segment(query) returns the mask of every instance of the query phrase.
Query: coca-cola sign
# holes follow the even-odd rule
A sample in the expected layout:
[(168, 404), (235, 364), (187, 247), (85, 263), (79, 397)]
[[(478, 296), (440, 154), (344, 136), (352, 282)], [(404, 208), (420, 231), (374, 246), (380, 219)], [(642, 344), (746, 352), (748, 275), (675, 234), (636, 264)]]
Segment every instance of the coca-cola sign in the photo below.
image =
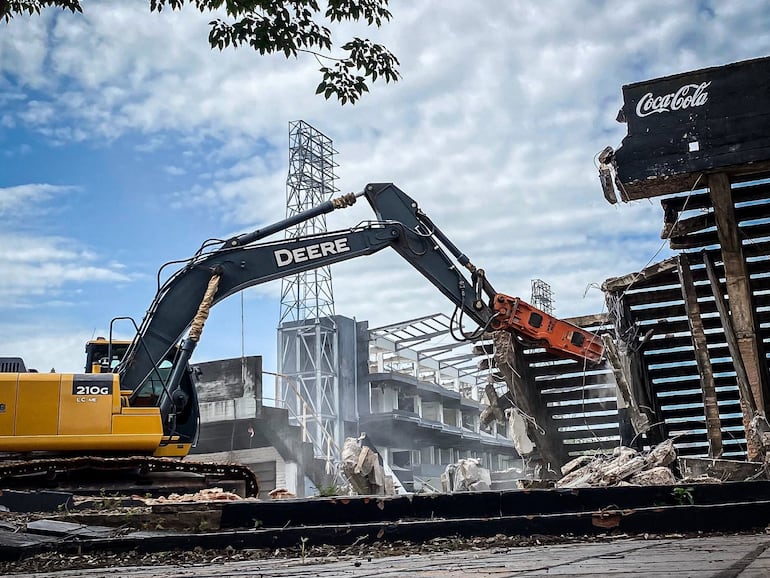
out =
[(710, 81), (697, 84), (686, 84), (680, 87), (677, 91), (664, 95), (654, 96), (652, 92), (646, 93), (638, 102), (636, 109), (636, 113), (638, 117), (645, 117), (657, 113), (661, 113), (697, 107), (704, 105), (708, 100), (708, 94), (707, 89), (711, 83)]

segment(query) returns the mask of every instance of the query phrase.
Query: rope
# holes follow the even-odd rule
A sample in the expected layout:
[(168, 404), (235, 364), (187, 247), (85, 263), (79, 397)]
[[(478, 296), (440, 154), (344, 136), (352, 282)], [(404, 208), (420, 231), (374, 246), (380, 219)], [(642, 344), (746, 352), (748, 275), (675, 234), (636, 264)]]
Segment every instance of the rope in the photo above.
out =
[(217, 291), (221, 275), (215, 272), (210, 279), (205, 293), (192, 322), (188, 338), (196, 343), (199, 341), (205, 322), (209, 316), (210, 310), (213, 304), (214, 297)]

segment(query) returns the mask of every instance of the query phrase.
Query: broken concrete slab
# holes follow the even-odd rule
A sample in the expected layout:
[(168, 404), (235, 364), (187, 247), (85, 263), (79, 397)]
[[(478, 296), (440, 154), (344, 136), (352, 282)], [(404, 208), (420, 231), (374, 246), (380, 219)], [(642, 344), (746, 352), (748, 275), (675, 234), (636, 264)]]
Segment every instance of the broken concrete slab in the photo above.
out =
[(0, 528), (0, 560), (17, 560), (22, 557), (31, 555), (38, 552), (42, 546), (58, 541), (59, 538), (48, 536), (34, 535), (16, 531), (8, 531)]
[(740, 481), (766, 479), (770, 479), (768, 469), (765, 463), (701, 457), (679, 457), (678, 462), (681, 476), (695, 478), (706, 476), (724, 481)]
[(113, 537), (116, 533), (116, 528), (107, 526), (99, 526), (55, 520), (44, 519), (27, 522), (26, 529), (28, 533), (48, 536), (67, 537), (98, 538)]

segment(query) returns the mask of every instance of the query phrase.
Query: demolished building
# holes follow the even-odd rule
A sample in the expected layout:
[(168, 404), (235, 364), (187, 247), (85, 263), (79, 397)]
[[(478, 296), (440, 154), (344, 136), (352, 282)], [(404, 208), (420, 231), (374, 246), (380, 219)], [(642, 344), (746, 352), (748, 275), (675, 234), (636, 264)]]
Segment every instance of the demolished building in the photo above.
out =
[(638, 423), (649, 423), (644, 435), (651, 444), (671, 436), (681, 455), (763, 459), (766, 446), (768, 387), (767, 364), (770, 282), (770, 145), (767, 135), (770, 127), (769, 58), (762, 58), (628, 85), (623, 88), (624, 105), (617, 119), (627, 124), (628, 133), (618, 151), (607, 147), (600, 156), (600, 175), (605, 196), (610, 203), (660, 198), (663, 216), (662, 238), (677, 255), (636, 272), (604, 282), (604, 289), (620, 355), (616, 367), (636, 401)]

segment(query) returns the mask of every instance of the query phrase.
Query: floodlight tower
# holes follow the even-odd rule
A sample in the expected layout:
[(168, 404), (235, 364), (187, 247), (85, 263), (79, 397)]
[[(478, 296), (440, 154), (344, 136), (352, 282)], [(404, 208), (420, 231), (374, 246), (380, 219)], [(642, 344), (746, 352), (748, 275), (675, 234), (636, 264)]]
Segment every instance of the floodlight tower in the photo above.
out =
[[(313, 442), (316, 457), (338, 457), (338, 448), (342, 445), (340, 421), (337, 343), (331, 269), (325, 266), (282, 279), (281, 310), (278, 332), (278, 372), (280, 376), (280, 396), (293, 424), (302, 426), (306, 441)], [(335, 151), (329, 138), (305, 122), (301, 120), (289, 122), (289, 167), (287, 179), (287, 200), (286, 217), (292, 216), (326, 201), (338, 190), (335, 186)], [(284, 237), (291, 238), (327, 232), (325, 214), (288, 228)]]

